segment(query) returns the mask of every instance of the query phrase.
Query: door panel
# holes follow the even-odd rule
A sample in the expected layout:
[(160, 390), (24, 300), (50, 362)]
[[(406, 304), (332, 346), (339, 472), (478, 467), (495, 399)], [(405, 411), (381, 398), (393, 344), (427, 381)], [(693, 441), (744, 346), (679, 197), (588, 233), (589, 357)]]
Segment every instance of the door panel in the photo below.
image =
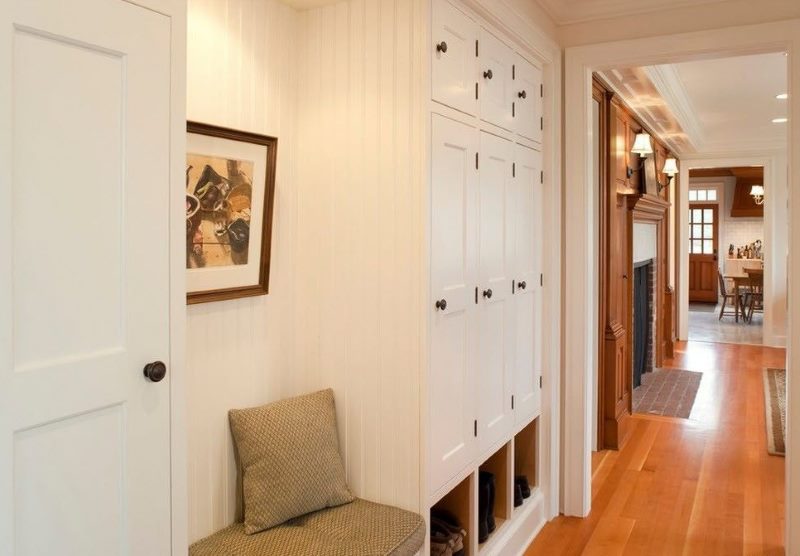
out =
[(512, 280), (514, 275), (513, 262), (513, 229), (514, 221), (512, 197), (513, 189), (512, 167), (514, 148), (511, 142), (483, 132), (481, 136), (481, 163), (479, 185), (479, 286), (477, 294), (479, 307), (478, 332), (479, 365), (478, 394), (478, 429), (480, 449), (484, 450), (502, 439), (510, 430), (513, 423), (511, 404), (513, 369), (513, 319)]
[(142, 367), (151, 360), (169, 361), (169, 184), (170, 19), (124, 1), (75, 0), (16, 1), (0, 15), (0, 72), (4, 90), (0, 95), (0, 165), (12, 169), (9, 178), (0, 180), (0, 253), (0, 481), (0, 492), (15, 493), (0, 500), (0, 545), (18, 555), (167, 554), (170, 550), (169, 377), (159, 384), (147, 382)]
[(514, 54), (512, 50), (482, 27), (480, 31), (479, 81), (481, 118), (488, 122), (508, 130), (513, 130), (514, 120), (512, 113), (512, 103), (514, 99), (514, 87), (512, 68), (514, 61)]
[(542, 78), (542, 70), (530, 63), (519, 55), (515, 55), (516, 60), (515, 64), (514, 81), (515, 85), (513, 96), (516, 131), (522, 136), (537, 142), (542, 143), (542, 98), (541, 94)]
[(478, 37), (478, 25), (446, 0), (435, 0), (433, 4), (432, 44), (432, 99), (469, 114), (476, 114), (478, 101), (475, 93), (477, 60), (475, 50)]
[(718, 299), (718, 209), (718, 205), (702, 204), (691, 204), (689, 218), (689, 301), (694, 302), (705, 302), (716, 303)]
[(542, 185), (540, 179), (542, 164), (541, 153), (516, 145), (516, 176), (514, 180), (512, 205), (516, 213), (514, 238), (515, 252), (514, 260), (515, 272), (514, 305), (515, 320), (514, 365), (515, 421), (519, 423), (528, 420), (540, 411), (541, 391), (538, 378), (542, 376), (542, 289), (540, 281), (542, 270), (543, 221), (542, 214)]
[[(430, 394), (430, 414), (431, 494), (471, 461), (475, 454), (476, 441), (473, 426), (475, 418), (475, 399), (476, 353), (475, 345), (476, 307), (474, 303), (474, 286), (476, 282), (477, 176), (475, 157), (477, 150), (477, 132), (472, 128), (438, 115), (433, 115), (432, 123), (431, 264), (432, 296)], [(443, 300), (447, 303), (443, 310), (432, 303)]]

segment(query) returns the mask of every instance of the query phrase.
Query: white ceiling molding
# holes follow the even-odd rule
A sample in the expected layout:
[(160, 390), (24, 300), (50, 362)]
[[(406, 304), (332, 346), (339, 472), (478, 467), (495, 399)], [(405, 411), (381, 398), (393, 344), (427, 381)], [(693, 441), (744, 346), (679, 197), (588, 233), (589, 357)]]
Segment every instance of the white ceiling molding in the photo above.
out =
[(563, 25), (636, 14), (651, 13), (677, 8), (702, 4), (718, 3), (725, 0), (536, 0), (539, 4), (551, 17), (559, 25)]
[(658, 66), (649, 66), (644, 68), (645, 74), (661, 97), (672, 114), (688, 137), (690, 142), (696, 151), (702, 151), (706, 141), (702, 126), (681, 79), (673, 65), (666, 64)]

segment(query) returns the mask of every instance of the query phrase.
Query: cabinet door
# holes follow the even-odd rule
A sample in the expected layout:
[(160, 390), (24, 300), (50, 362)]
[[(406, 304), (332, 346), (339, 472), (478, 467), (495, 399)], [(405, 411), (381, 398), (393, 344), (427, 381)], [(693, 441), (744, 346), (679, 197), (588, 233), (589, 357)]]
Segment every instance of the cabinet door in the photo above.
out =
[(516, 54), (516, 59), (514, 71), (514, 117), (517, 133), (526, 138), (541, 143), (543, 122), (542, 117), (542, 70)]
[(476, 114), (477, 105), (476, 92), (476, 43), (478, 36), (478, 25), (446, 0), (435, 0), (433, 4), (432, 47), (432, 99), (468, 114)]
[(479, 242), (478, 333), (479, 365), (478, 392), (478, 436), (481, 450), (488, 448), (508, 434), (513, 424), (513, 413), (511, 408), (513, 352), (513, 301), (512, 297), (513, 261), (513, 241), (512, 168), (514, 152), (513, 143), (486, 133), (481, 133), (479, 195)]
[(436, 491), (474, 458), (476, 445), (474, 426), (476, 358), (475, 341), (476, 307), (474, 301), (474, 285), (476, 281), (476, 231), (477, 173), (475, 159), (477, 148), (477, 132), (472, 128), (438, 115), (433, 115), (432, 125), (431, 244), (431, 362), (429, 387), (431, 493)]
[(527, 420), (539, 412), (541, 401), (539, 378), (542, 373), (542, 289), (541, 285), (543, 237), (542, 214), (541, 154), (536, 151), (516, 145), (516, 175), (513, 188), (513, 205), (516, 212), (515, 241), (515, 291), (514, 295), (515, 315), (515, 346), (514, 369), (515, 418), (518, 423)]
[(481, 34), (479, 48), (479, 91), (481, 116), (483, 120), (508, 130), (513, 130), (514, 120), (512, 113), (513, 91), (514, 93), (513, 73), (514, 55), (513, 51), (485, 29), (481, 29)]

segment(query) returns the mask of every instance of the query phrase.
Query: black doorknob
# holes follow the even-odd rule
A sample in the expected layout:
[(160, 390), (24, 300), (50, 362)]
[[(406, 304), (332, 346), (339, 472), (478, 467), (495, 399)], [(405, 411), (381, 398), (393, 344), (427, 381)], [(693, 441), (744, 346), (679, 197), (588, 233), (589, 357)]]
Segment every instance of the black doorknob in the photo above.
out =
[(148, 379), (153, 382), (159, 382), (165, 378), (167, 370), (166, 365), (161, 361), (157, 361), (146, 364), (144, 368), (144, 376)]
[(517, 283), (518, 288), (523, 290), (526, 289), (527, 283), (526, 285), (526, 281), (521, 281)]
[(447, 306), (447, 302), (445, 299), (441, 299), (436, 301), (435, 304), (436, 309), (444, 311), (445, 310)]
[(491, 69), (485, 71), (483, 75), (484, 77), (490, 80), (493, 78), (493, 73)]
[(436, 45), (436, 51), (442, 53), (446, 53), (447, 51), (447, 43), (444, 41), (442, 41)]
[(518, 93), (518, 97), (522, 99), (526, 99), (527, 98), (527, 94), (525, 90), (522, 91)]
[(493, 293), (491, 289), (487, 289), (482, 292), (484, 298), (491, 299)]

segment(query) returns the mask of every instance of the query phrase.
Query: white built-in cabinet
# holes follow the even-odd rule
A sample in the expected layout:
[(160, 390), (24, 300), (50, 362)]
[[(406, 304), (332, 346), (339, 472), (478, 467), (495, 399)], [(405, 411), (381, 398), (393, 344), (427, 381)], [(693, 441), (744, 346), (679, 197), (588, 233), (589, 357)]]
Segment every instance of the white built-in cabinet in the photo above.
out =
[[(502, 484), (505, 507), (497, 511), (505, 524), (524, 514), (512, 507), (514, 474), (528, 474), (532, 485), (538, 485), (538, 420), (542, 405), (543, 347), (543, 289), (546, 279), (541, 260), (545, 247), (543, 221), (543, 87), (541, 66), (524, 57), (487, 24), (483, 24), (456, 0), (434, 0), (431, 44), (430, 265), (431, 302), (430, 306), (428, 396), (428, 492), (430, 503), (463, 516), (466, 526), (477, 525), (473, 503), (467, 510), (460, 507), (475, 495), (479, 469), (491, 469)], [(472, 539), (468, 555), (487, 549)], [(497, 554), (508, 548), (499, 543), (488, 551)]]

